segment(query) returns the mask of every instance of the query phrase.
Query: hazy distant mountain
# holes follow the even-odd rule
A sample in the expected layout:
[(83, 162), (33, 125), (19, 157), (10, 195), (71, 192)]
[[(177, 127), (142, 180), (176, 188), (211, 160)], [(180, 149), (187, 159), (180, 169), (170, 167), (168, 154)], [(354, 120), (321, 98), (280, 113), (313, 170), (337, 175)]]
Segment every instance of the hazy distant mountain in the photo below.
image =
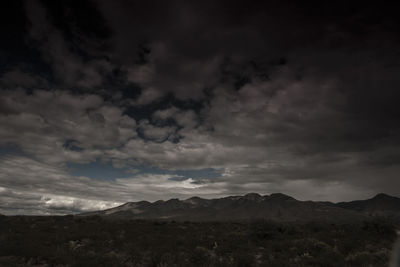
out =
[(193, 197), (185, 200), (173, 199), (166, 201), (160, 200), (152, 203), (147, 201), (133, 202), (129, 202), (118, 207), (106, 210), (87, 213), (80, 215), (99, 215), (114, 219), (171, 219), (176, 220), (209, 221), (247, 220), (262, 219), (277, 221), (356, 221), (365, 219), (369, 217), (359, 210), (355, 208), (348, 207), (343, 203), (336, 204), (328, 202), (300, 201), (286, 195), (278, 193), (264, 196), (255, 193), (251, 193), (243, 196), (232, 196), (216, 199), (204, 199), (197, 197)]

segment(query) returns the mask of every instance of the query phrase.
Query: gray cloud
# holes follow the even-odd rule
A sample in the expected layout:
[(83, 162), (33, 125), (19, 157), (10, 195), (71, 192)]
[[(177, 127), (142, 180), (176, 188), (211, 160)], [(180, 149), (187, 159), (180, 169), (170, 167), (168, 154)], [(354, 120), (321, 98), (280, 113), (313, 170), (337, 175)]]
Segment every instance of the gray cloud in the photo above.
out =
[(158, 127), (151, 124), (150, 124), (148, 120), (141, 120), (138, 126), (138, 130), (142, 133), (145, 138), (150, 140), (159, 142), (163, 142), (171, 137), (174, 137), (171, 135), (174, 135), (176, 131), (176, 127), (170, 127), (166, 126), (162, 127)]
[[(0, 131), (1, 141), (3, 145), (10, 143), (18, 145), (23, 151), (44, 161), (56, 164), (63, 164), (67, 162), (87, 162), (101, 156), (104, 150), (111, 149), (124, 143), (131, 138), (136, 137), (136, 124), (135, 120), (125, 115), (120, 108), (104, 103), (102, 99), (95, 95), (73, 95), (67, 92), (59, 91), (52, 92), (36, 90), (33, 95), (28, 95), (20, 90), (3, 92), (0, 98), (6, 113), (0, 115), (0, 121), (3, 126)], [(82, 151), (67, 150), (63, 145), (68, 140), (75, 140), (81, 147)]]

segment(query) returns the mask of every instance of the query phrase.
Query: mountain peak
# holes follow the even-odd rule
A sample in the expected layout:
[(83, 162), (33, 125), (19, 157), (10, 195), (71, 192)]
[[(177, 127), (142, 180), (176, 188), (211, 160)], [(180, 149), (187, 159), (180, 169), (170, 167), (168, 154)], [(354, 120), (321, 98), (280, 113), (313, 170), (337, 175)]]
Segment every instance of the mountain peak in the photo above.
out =
[(258, 201), (262, 199), (263, 198), (260, 194), (256, 193), (249, 193), (245, 195), (244, 194), (243, 199), (254, 201)]
[(197, 196), (193, 196), (195, 197), (192, 197), (185, 200), (197, 201), (200, 200), (198, 201), (204, 200), (204, 199)]
[(169, 202), (170, 204), (170, 202), (174, 203), (179, 202), (181, 201), (177, 198), (172, 198), (164, 202)]
[(196, 196), (189, 198), (183, 201), (183, 202), (193, 204), (191, 205), (196, 205), (202, 203), (207, 202), (207, 200)]
[(296, 200), (293, 197), (286, 195), (282, 193), (273, 193), (268, 196), (270, 199), (281, 200)]
[(382, 199), (393, 198), (393, 196), (388, 195), (384, 193), (379, 193), (372, 198), (373, 199)]

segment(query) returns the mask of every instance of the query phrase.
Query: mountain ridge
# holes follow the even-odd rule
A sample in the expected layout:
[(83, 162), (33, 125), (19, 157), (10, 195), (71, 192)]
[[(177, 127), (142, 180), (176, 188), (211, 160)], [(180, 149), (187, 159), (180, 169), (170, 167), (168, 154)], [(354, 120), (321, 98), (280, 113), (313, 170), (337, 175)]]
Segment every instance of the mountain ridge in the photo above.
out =
[(95, 215), (113, 219), (162, 219), (196, 221), (237, 221), (250, 220), (293, 221), (330, 221), (337, 222), (358, 221), (378, 216), (382, 217), (400, 218), (400, 198), (381, 193), (369, 199), (335, 203), (331, 202), (305, 201), (301, 201), (282, 193), (275, 193), (268, 195), (261, 195), (257, 193), (249, 193), (242, 196), (229, 196), (220, 198), (206, 199), (196, 196), (182, 200), (175, 198), (166, 201), (160, 200), (153, 202), (144, 201), (132, 202), (128, 202), (120, 206), (110, 209), (79, 214), (78, 216), (88, 216)]

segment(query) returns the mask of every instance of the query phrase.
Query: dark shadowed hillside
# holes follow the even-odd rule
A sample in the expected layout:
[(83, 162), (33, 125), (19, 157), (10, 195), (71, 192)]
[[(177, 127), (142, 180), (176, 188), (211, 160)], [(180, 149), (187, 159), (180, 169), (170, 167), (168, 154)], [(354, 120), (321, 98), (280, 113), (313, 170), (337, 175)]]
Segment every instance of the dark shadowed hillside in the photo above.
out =
[(395, 197), (385, 194), (381, 193), (370, 199), (364, 200), (359, 200), (348, 202), (341, 202), (336, 204), (337, 207), (339, 207), (364, 213), (364, 214), (374, 216), (380, 216), (389, 217), (400, 218), (400, 198)]
[(365, 219), (365, 215), (355, 210), (349, 209), (329, 203), (296, 200), (292, 197), (279, 193), (262, 196), (255, 193), (251, 193), (243, 196), (232, 196), (216, 199), (204, 199), (197, 197), (193, 197), (185, 200), (173, 199), (166, 201), (157, 201), (152, 203), (146, 201), (134, 202), (130, 202), (118, 207), (101, 211), (87, 213), (81, 215), (97, 215), (104, 216), (115, 219), (168, 219), (198, 221), (215, 221), (246, 220), (254, 220), (259, 219), (277, 221), (329, 221), (344, 222), (349, 221), (353, 222)]
[(395, 197), (384, 194), (379, 194), (370, 199), (336, 203), (328, 202), (300, 201), (294, 198), (284, 194), (278, 193), (262, 196), (255, 193), (250, 193), (243, 196), (232, 196), (216, 199), (205, 199), (198, 197), (193, 197), (185, 200), (173, 199), (166, 201), (161, 200), (153, 202), (144, 201), (134, 202), (129, 202), (117, 207), (105, 210), (92, 212), (81, 214), (83, 216), (94, 215), (98, 215), (113, 219), (167, 219), (197, 221), (231, 221), (266, 220), (286, 222), (326, 221), (337, 222), (353, 222), (368, 219), (376, 216), (396, 219), (400, 219), (400, 199)]

